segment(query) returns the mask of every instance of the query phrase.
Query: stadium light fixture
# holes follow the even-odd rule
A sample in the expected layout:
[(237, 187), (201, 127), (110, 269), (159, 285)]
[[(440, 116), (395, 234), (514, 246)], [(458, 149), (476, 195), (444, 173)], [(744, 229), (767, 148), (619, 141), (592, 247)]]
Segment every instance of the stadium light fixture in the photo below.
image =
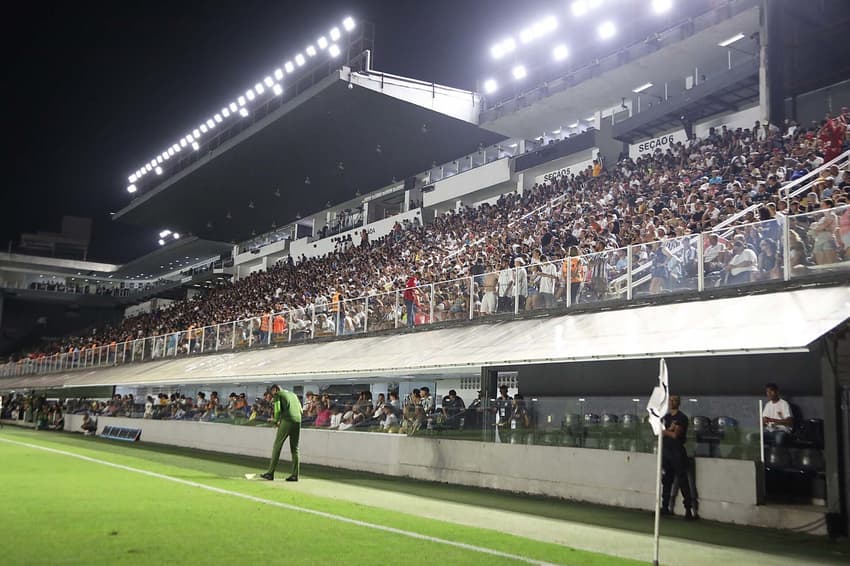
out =
[(152, 170), (152, 166), (150, 164), (146, 164), (145, 169), (146, 167), (147, 172), (150, 172)]
[(517, 65), (512, 69), (512, 73), (513, 77), (517, 80), (521, 80), (527, 76), (527, 71), (524, 65)]
[(601, 24), (597, 29), (599, 37), (604, 40), (610, 39), (612, 37), (616, 34), (616, 27), (614, 23), (610, 21), (606, 21)]
[(346, 31), (350, 32), (355, 28), (356, 24), (353, 18), (349, 16), (345, 18), (344, 18), (342, 22), (343, 27)]
[(580, 17), (586, 14), (589, 9), (589, 5), (587, 0), (575, 0), (571, 5), (571, 10), (572, 14), (576, 17)]
[(278, 96), (282, 95), (283, 91), (283, 89), (280, 84), (274, 84), (272, 88), (275, 95)]
[(197, 129), (193, 129), (192, 134), (196, 139), (201, 137), (201, 133), (199, 129), (195, 128)]
[(231, 102), (228, 107), (232, 114), (238, 111), (238, 106), (235, 102)]
[(162, 175), (163, 171), (161, 167), (157, 166), (155, 169), (155, 173), (158, 175)]
[(504, 55), (504, 51), (500, 42), (491, 46), (490, 53), (492, 58), (498, 60)]
[(206, 122), (207, 127), (210, 129), (216, 128), (215, 127), (216, 123), (215, 122), (213, 119), (208, 119)]
[(491, 78), (484, 81), (483, 86), (484, 90), (486, 94), (492, 94), (498, 90), (498, 84), (496, 80)]
[(152, 167), (156, 167), (157, 164), (157, 160), (156, 159), (152, 159), (150, 163), (151, 168)]
[(187, 138), (185, 137), (181, 139), (180, 142), (181, 147), (187, 147), (188, 143)]
[(306, 63), (306, 60), (303, 54), (299, 53), (295, 56), (295, 61), (297, 65), (297, 66), (301, 67), (302, 66)]
[(227, 107), (223, 107), (221, 111), (220, 116), (224, 118), (225, 119), (229, 117), (230, 115), (230, 111)]
[(262, 83), (257, 83), (254, 88), (254, 91), (259, 95), (263, 94), (265, 90), (264, 85), (263, 87)]
[(566, 45), (560, 44), (553, 49), (553, 57), (555, 61), (562, 61), (566, 59), (569, 55), (569, 51)]
[(633, 93), (637, 94), (642, 92), (648, 89), (653, 86), (653, 83), (649, 82), (646, 83), (641, 85), (633, 89)]
[(295, 69), (294, 65), (291, 61), (287, 61), (284, 65), (284, 67), (287, 73), (293, 73)]
[(239, 114), (243, 117), (247, 117), (249, 114), (249, 113), (247, 109), (243, 107), (239, 110)]
[(169, 230), (167, 229), (160, 232), (159, 235), (160, 238), (164, 238), (172, 234), (171, 230)]
[(181, 235), (180, 234), (175, 232), (172, 236), (175, 240), (180, 239)]
[(329, 34), (331, 41), (335, 42), (339, 40), (341, 36), (341, 32), (340, 32), (339, 28), (335, 27), (330, 30)]
[(305, 50), (306, 54), (310, 57), (312, 57), (316, 56), (317, 52), (314, 46), (313, 45), (309, 45)]
[(323, 36), (322, 36), (317, 39), (317, 44), (320, 50), (323, 50), (327, 48), (329, 44), (327, 39)]
[(160, 246), (164, 246), (165, 244), (165, 243), (164, 239), (160, 238), (158, 241), (158, 243)]
[(197, 151), (201, 148), (200, 147), (197, 141), (193, 142), (192, 143), (192, 148), (196, 151)]
[(329, 54), (334, 58), (340, 55), (341, 52), (339, 46), (335, 44), (331, 44), (328, 49)]
[(162, 164), (164, 160), (163, 161), (162, 155), (158, 155), (154, 161), (157, 164)]
[(175, 149), (174, 151), (173, 145), (172, 147), (168, 149), (167, 155), (170, 157), (174, 155), (175, 153)]
[(742, 33), (739, 33), (717, 44), (722, 47), (727, 47), (732, 44), (744, 38), (746, 36)]
[(194, 138), (193, 134), (189, 134), (186, 136), (186, 140), (190, 143), (194, 141), (195, 141), (195, 136)]
[(266, 87), (270, 88), (274, 85), (274, 81), (271, 76), (267, 76), (263, 81)]
[(558, 24), (557, 20), (554, 16), (550, 16), (537, 22), (530, 27), (521, 31), (519, 35), (521, 43), (527, 44), (555, 30)]
[(135, 184), (132, 184), (127, 187), (127, 192), (131, 194), (137, 192), (137, 188)]
[(253, 101), (255, 98), (255, 94), (253, 90), (254, 89), (248, 89), (245, 94), (245, 98), (246, 97), (248, 101)]
[(204, 134), (208, 132), (208, 128), (207, 128), (206, 124), (201, 124), (199, 127), (201, 133), (205, 133)]
[(652, 0), (652, 6), (654, 13), (659, 14), (665, 13), (671, 9), (673, 5), (673, 0)]
[(131, 183), (135, 183), (137, 179), (137, 178), (136, 174), (133, 174), (129, 176), (128, 181)]
[(279, 68), (277, 68), (274, 72), (274, 78), (278, 81), (282, 80), (284, 75), (283, 70)]

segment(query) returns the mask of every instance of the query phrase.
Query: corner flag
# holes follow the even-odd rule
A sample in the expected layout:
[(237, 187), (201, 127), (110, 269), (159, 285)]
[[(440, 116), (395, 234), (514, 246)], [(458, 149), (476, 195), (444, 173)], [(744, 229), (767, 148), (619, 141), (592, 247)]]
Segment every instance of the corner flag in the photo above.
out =
[(661, 359), (659, 373), (659, 385), (655, 387), (647, 404), (646, 410), (649, 414), (649, 421), (656, 436), (660, 435), (663, 428), (662, 419), (668, 412), (668, 400), (669, 396), (668, 375), (665, 359)]

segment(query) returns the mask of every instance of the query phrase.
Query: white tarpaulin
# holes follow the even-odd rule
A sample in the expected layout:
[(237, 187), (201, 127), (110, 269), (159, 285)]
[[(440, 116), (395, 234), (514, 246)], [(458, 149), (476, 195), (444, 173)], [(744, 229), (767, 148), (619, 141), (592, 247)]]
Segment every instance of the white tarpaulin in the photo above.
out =
[(660, 435), (663, 429), (662, 420), (668, 411), (669, 392), (668, 375), (666, 363), (662, 357), (659, 364), (659, 385), (654, 388), (648, 401), (646, 409), (649, 414), (649, 421), (655, 435)]
[(455, 372), (488, 366), (611, 359), (742, 354), (804, 351), (809, 344), (850, 318), (850, 286), (814, 288), (757, 295), (511, 321), (466, 325), (438, 330), (375, 336), (178, 358), (37, 377), (0, 379), (0, 388), (139, 384), (184, 382), (201, 383), (220, 381), (327, 379), (341, 377), (400, 376), (439, 372)]

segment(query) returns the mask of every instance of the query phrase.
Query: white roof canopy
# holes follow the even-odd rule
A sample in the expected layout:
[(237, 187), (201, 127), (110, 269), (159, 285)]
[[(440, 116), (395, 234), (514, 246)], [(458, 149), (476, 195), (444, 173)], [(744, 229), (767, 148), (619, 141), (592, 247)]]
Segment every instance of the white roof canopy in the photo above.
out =
[(126, 385), (266, 381), (328, 380), (338, 378), (464, 374), (477, 375), (482, 366), (616, 359), (771, 353), (804, 351), (814, 341), (850, 318), (850, 285), (834, 287), (802, 289), (774, 293), (558, 316), (531, 320), (504, 321), (421, 332), (375, 336), (238, 352), (193, 356), (90, 370), (81, 370), (51, 375), (0, 380), (0, 389), (44, 388), (96, 385)]

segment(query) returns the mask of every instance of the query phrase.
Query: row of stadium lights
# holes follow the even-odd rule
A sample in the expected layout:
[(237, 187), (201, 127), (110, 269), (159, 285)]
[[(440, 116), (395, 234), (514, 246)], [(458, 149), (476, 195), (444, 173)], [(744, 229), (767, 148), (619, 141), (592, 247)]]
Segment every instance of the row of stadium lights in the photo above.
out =
[[(258, 97), (270, 92), (275, 96), (280, 96), (284, 93), (281, 83), (285, 76), (295, 73), (297, 68), (303, 67), (309, 58), (317, 56), (320, 51), (327, 51), (331, 58), (337, 58), (342, 51), (337, 43), (343, 34), (338, 27), (334, 27), (328, 32), (328, 37), (322, 36), (318, 38), (315, 45), (308, 45), (302, 53), (298, 52), (292, 60), (287, 60), (281, 68), (277, 68), (268, 76), (231, 102), (212, 117), (208, 119), (160, 154), (142, 166), (128, 177), (127, 192), (131, 194), (137, 192), (136, 183), (151, 172), (162, 176), (164, 162), (190, 146), (195, 152), (200, 149), (200, 139), (230, 117), (238, 115), (244, 118), (249, 116), (248, 104)], [(345, 32), (352, 32), (356, 26), (354, 19), (346, 16), (341, 23)]]
[[(518, 34), (519, 44), (529, 44), (540, 38), (545, 36), (556, 30), (558, 26), (558, 19), (554, 16), (549, 16), (529, 27), (524, 29)], [(494, 60), (502, 59), (506, 55), (515, 51), (518, 45), (517, 40), (512, 35), (491, 46), (490, 53)], [(570, 10), (575, 17), (582, 17), (602, 5), (603, 0), (575, 0), (570, 6)], [(597, 28), (597, 35), (602, 40), (607, 40), (615, 36), (618, 29), (613, 21), (604, 21)], [(569, 49), (567, 45), (562, 43), (552, 47), (552, 58), (557, 64), (569, 58)], [(673, 5), (673, 0), (651, 0), (652, 9), (657, 14), (661, 14), (670, 10)], [(521, 64), (517, 64), (512, 68), (511, 73), (514, 79), (518, 81), (526, 78), (528, 72), (525, 66)], [(482, 83), (485, 94), (492, 94), (500, 88), (497, 79), (489, 78)]]

